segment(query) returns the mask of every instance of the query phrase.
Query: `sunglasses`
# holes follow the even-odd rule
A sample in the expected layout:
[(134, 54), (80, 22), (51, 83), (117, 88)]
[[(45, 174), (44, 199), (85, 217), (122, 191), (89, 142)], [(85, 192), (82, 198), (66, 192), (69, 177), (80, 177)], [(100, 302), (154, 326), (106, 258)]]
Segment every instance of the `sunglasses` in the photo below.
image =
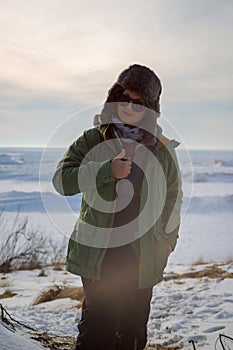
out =
[(123, 94), (122, 94), (118, 96), (118, 102), (120, 106), (125, 107), (130, 103), (132, 103), (132, 109), (136, 112), (138, 113), (143, 112), (146, 108), (144, 101), (140, 99), (132, 99), (129, 95)]

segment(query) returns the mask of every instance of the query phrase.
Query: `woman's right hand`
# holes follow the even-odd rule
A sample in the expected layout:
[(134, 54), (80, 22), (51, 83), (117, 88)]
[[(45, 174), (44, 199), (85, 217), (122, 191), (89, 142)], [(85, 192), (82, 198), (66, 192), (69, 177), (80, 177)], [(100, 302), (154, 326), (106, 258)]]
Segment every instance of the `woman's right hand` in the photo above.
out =
[(111, 161), (111, 167), (113, 175), (116, 179), (120, 179), (127, 178), (131, 171), (132, 162), (130, 160), (124, 159), (126, 153), (125, 149), (122, 149), (120, 153), (114, 158)]

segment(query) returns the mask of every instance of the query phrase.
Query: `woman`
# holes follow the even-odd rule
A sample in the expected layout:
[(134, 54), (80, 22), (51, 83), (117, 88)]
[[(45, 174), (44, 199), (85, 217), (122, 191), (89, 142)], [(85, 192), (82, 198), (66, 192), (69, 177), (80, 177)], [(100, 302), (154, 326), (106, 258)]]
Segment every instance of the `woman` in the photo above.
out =
[(80, 214), (69, 242), (67, 258), (67, 270), (81, 276), (85, 294), (82, 310), (82, 317), (78, 325), (79, 331), (75, 350), (124, 350), (141, 350), (145, 347), (147, 339), (147, 325), (153, 286), (161, 281), (169, 254), (174, 250), (178, 236), (181, 201), (181, 181), (175, 151), (178, 142), (169, 140), (163, 136), (157, 122), (160, 111), (161, 82), (152, 69), (135, 63), (122, 72), (109, 92), (101, 114), (95, 118), (95, 127), (87, 131), (72, 144), (58, 165), (53, 178), (54, 187), (61, 195), (72, 195), (82, 192), (82, 202)]

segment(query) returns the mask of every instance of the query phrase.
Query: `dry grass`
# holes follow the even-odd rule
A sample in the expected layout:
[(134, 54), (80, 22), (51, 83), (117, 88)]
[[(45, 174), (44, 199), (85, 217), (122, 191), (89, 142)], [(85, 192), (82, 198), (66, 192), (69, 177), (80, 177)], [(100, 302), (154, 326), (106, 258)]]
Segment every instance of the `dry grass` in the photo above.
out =
[(32, 305), (36, 305), (41, 303), (50, 301), (63, 298), (68, 298), (82, 302), (84, 297), (84, 292), (82, 287), (73, 287), (59, 286), (55, 286), (51, 288), (40, 293), (38, 297), (35, 300)]
[(192, 265), (194, 266), (199, 265), (204, 265), (209, 263), (203, 259), (205, 258), (201, 257), (195, 261)]
[[(206, 277), (214, 279), (221, 278), (219, 279), (233, 278), (233, 274), (231, 271), (230, 273), (223, 270), (224, 269), (219, 268), (217, 264), (216, 264), (209, 266), (199, 271), (190, 271), (185, 273), (179, 274), (173, 273), (172, 275), (172, 279), (176, 279), (195, 278), (201, 278)], [(218, 265), (221, 266), (223, 265)], [(166, 276), (165, 279), (166, 281)]]
[(6, 278), (4, 278), (2, 277), (0, 281), (0, 288), (6, 288), (11, 286), (11, 282)]
[(214, 268), (208, 269), (209, 268), (199, 271), (190, 272), (179, 275), (179, 277), (177, 277), (181, 279), (184, 278), (199, 278), (206, 277), (214, 279), (217, 278), (223, 279), (228, 278), (233, 278), (233, 273), (227, 273), (217, 267), (212, 267)]
[[(75, 344), (76, 342), (76, 337), (65, 337), (53, 336), (49, 335), (46, 333), (38, 334), (40, 333), (35, 333), (31, 338), (36, 340), (38, 341), (51, 350), (71, 350)], [(179, 346), (171, 347), (173, 346), (165, 347), (161, 346), (161, 345), (150, 344), (144, 349), (147, 350), (179, 350), (180, 348)]]
[(165, 348), (165, 347), (162, 346), (158, 344), (154, 345), (156, 344), (152, 344), (148, 345), (145, 349), (146, 350), (177, 350), (181, 348), (179, 346), (171, 347), (170, 346)]
[(44, 269), (41, 269), (41, 270), (37, 276), (40, 277), (46, 277), (49, 275), (46, 274)]
[(30, 337), (35, 340), (36, 340), (42, 344), (47, 348), (51, 350), (71, 350), (72, 348), (75, 344), (76, 339), (73, 337), (64, 337), (48, 335), (45, 331), (45, 333), (34, 333), (33, 336)]
[(30, 260), (32, 261), (25, 261), (21, 262), (18, 266), (10, 267), (8, 272), (19, 271), (26, 271), (26, 270), (30, 271), (42, 268), (42, 265), (37, 261), (33, 259)]
[(4, 293), (0, 294), (0, 299), (6, 298), (10, 298), (15, 296), (16, 295), (18, 294), (13, 292), (9, 289), (6, 289)]
[(171, 346), (164, 348), (166, 347), (160, 346), (162, 345), (157, 345), (157, 348), (155, 349), (160, 350), (177, 350), (181, 348), (178, 346), (172, 347), (174, 346), (170, 347)]
[(64, 266), (65, 267), (64, 263), (56, 263), (52, 266), (54, 266), (53, 269), (55, 271), (60, 271), (64, 270)]
[(220, 263), (219, 264), (214, 262), (214, 261), (209, 260), (209, 261), (204, 259), (203, 257), (198, 258), (195, 262), (192, 263), (192, 266), (203, 265), (212, 264), (221, 266), (224, 265), (228, 264), (232, 264), (233, 260), (233, 257), (231, 256), (229, 256)]

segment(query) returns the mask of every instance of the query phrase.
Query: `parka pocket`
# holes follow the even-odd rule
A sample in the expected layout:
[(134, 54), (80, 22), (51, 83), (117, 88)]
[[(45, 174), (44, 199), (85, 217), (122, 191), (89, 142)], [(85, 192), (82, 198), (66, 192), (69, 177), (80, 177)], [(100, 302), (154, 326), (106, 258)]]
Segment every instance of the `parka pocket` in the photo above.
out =
[(155, 253), (154, 258), (156, 267), (161, 274), (165, 268), (166, 267), (169, 254), (168, 253), (167, 244), (165, 240), (159, 241), (161, 240), (157, 240), (154, 236), (155, 243), (154, 241), (155, 247)]
[(83, 267), (87, 265), (88, 261), (89, 254), (90, 250), (90, 247), (88, 246), (83, 245), (78, 242), (77, 242), (71, 238), (69, 242), (67, 256), (67, 261), (69, 261), (77, 265), (78, 266)]

